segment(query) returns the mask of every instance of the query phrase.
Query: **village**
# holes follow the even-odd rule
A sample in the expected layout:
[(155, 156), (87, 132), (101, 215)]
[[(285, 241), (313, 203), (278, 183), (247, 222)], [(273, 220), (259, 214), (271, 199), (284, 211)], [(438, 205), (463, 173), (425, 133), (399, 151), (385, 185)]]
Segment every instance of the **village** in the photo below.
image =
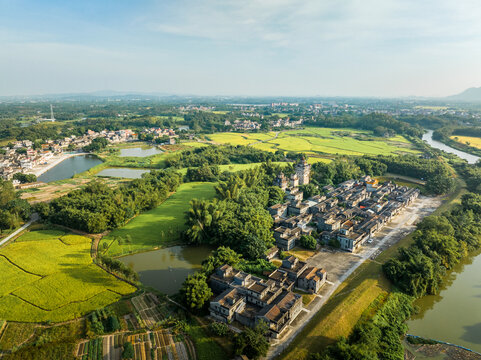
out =
[[(33, 174), (38, 176), (47, 171), (69, 157), (82, 154), (84, 148), (91, 144), (94, 139), (103, 138), (107, 140), (109, 144), (117, 144), (134, 141), (138, 140), (138, 134), (128, 128), (114, 131), (105, 130), (98, 132), (89, 130), (82, 136), (71, 136), (56, 140), (48, 140), (38, 146), (29, 140), (16, 141), (1, 149), (0, 154), (0, 178), (7, 180), (12, 179), (14, 174), (18, 173)], [(168, 144), (175, 143), (176, 134), (174, 129), (147, 128), (142, 130), (141, 134), (150, 135), (153, 139), (160, 138), (166, 138)]]
[(305, 159), (296, 165), (296, 172), (291, 176), (290, 181), (282, 174), (276, 179), (275, 184), (285, 191), (287, 202), (282, 204), (276, 204), (268, 209), (274, 220), (274, 233), (277, 247), (282, 250), (290, 250), (294, 248), (301, 235), (310, 235), (315, 231), (320, 233), (323, 243), (333, 245), (347, 251), (355, 252), (377, 232), (395, 216), (412, 203), (420, 194), (419, 189), (399, 186), (389, 181), (381, 185), (377, 180), (367, 176), (357, 180), (349, 180), (342, 183), (337, 187), (327, 186), (323, 188), (324, 195), (317, 195), (303, 201), (303, 194), (297, 186), (309, 184), (310, 166)]
[[(301, 323), (297, 318), (299, 314), (312, 312), (303, 306), (302, 293), (314, 294), (316, 300), (310, 307), (320, 307), (334, 289), (334, 283), (328, 280), (328, 269), (321, 263), (328, 258), (333, 267), (336, 282), (348, 275), (367, 258), (374, 254), (378, 247), (373, 247), (355, 260), (351, 257), (342, 257), (342, 251), (346, 254), (360, 252), (362, 244), (372, 244), (374, 236), (417, 199), (420, 193), (419, 189), (399, 186), (389, 181), (382, 184), (368, 176), (355, 180), (345, 181), (337, 187), (327, 186), (323, 188), (324, 195), (317, 195), (303, 201), (303, 195), (298, 186), (309, 184), (311, 166), (304, 158), (296, 165), (294, 174), (288, 179), (281, 173), (273, 184), (285, 190), (287, 202), (269, 207), (269, 211), (274, 221), (274, 235), (277, 245), (267, 253), (267, 259), (271, 260), (279, 255), (281, 251), (288, 251), (294, 249), (302, 235), (311, 235), (316, 231), (320, 242), (342, 250), (340, 253), (322, 254), (320, 262), (317, 255), (306, 261), (301, 261), (296, 256), (281, 257), (282, 261), (280, 267), (263, 278), (251, 275), (227, 265), (218, 268), (209, 279), (210, 286), (217, 295), (209, 304), (210, 317), (216, 321), (232, 324), (236, 322), (245, 326), (254, 327), (261, 321), (266, 321), (271, 339), (276, 342), (292, 332), (292, 326), (299, 328)], [(332, 286), (324, 293), (324, 300), (320, 293), (326, 283)], [(380, 243), (389, 240), (393, 233), (390, 232)]]

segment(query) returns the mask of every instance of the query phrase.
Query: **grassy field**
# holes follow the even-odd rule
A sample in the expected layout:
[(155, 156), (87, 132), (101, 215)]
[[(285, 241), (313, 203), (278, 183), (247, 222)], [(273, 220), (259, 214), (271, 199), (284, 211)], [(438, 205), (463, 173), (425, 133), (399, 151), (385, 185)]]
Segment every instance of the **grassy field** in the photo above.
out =
[(353, 327), (373, 301), (380, 296), (385, 295), (390, 289), (389, 283), (382, 274), (381, 265), (368, 260), (362, 265), (343, 283), (339, 287), (329, 300), (306, 326), (285, 351), (281, 354), (280, 359), (297, 360), (306, 358), (309, 352), (318, 352), (336, 340), (341, 336), (348, 336), (352, 330)]
[(479, 137), (458, 136), (457, 136), (451, 136), (450, 138), (453, 140), (472, 147), (479, 149), (481, 149), (481, 138)]
[(35, 322), (51, 321), (58, 322), (69, 320), (82, 316), (96, 309), (117, 301), (123, 296), (136, 291), (135, 287), (117, 279), (94, 264), (90, 256), (91, 239), (76, 235), (71, 235), (55, 230), (38, 230), (25, 233), (14, 242), (0, 250), (0, 271), (2, 275), (2, 281), (0, 285), (0, 318), (12, 321)]
[(340, 155), (362, 155), (367, 154), (371, 155), (386, 154), (417, 153), (412, 147), (409, 141), (400, 135), (390, 138), (381, 138), (373, 136), (371, 132), (362, 130), (307, 127), (301, 130), (289, 130), (280, 132), (276, 138), (276, 133), (219, 133), (208, 135), (209, 140), (219, 144), (250, 145), (261, 150), (269, 151), (273, 152), (279, 150), (317, 154)]
[[(194, 198), (203, 199), (209, 199), (214, 197), (215, 193), (212, 183), (183, 183), (174, 194), (158, 207), (142, 214), (133, 219), (122, 228), (114, 230), (107, 236), (103, 238), (100, 245), (100, 250), (105, 242), (108, 247), (107, 254), (113, 256), (118, 256), (130, 253), (145, 251), (155, 248), (174, 244), (179, 242), (179, 237), (181, 233), (185, 228), (185, 213), (189, 208), (189, 201)], [(120, 237), (126, 239), (128, 235), (131, 237), (131, 243), (119, 245), (118, 241), (114, 240)]]

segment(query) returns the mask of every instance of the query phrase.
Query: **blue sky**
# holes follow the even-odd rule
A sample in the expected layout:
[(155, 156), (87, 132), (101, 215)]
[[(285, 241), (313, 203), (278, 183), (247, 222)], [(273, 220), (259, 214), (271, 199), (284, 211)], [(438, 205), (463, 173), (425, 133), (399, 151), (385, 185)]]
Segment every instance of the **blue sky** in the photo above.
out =
[(232, 0), (97, 1), (45, 0), (0, 0), (0, 95), (21, 95), (109, 90), (208, 95), (232, 95), (409, 96), (442, 96), (454, 94), (472, 86), (481, 86), (481, 1), (475, 0)]

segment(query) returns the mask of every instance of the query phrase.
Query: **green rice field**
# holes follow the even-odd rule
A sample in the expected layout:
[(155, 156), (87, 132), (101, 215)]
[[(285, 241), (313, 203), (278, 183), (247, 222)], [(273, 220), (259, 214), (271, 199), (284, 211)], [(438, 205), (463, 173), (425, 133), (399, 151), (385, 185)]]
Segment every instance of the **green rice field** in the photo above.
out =
[[(113, 231), (107, 236), (102, 239), (100, 246), (101, 250), (108, 246), (106, 253), (111, 256), (119, 256), (127, 254), (150, 250), (156, 248), (175, 244), (179, 243), (180, 237), (185, 228), (185, 213), (189, 208), (189, 201), (194, 198), (201, 199), (210, 199), (214, 197), (215, 193), (213, 183), (194, 182), (182, 184), (175, 193), (171, 196), (163, 203), (153, 210), (146, 212), (133, 219), (123, 227)], [(125, 239), (130, 238), (132, 242), (128, 243), (123, 242), (119, 244), (118, 238)]]
[(373, 136), (371, 132), (367, 131), (351, 129), (341, 129), (308, 127), (300, 130), (288, 130), (280, 132), (276, 138), (275, 133), (220, 133), (208, 135), (208, 137), (212, 142), (220, 144), (249, 145), (261, 150), (274, 152), (280, 150), (315, 154), (338, 155), (365, 155), (417, 153), (412, 147), (411, 143), (404, 137), (399, 135), (389, 138), (381, 138)]
[(90, 255), (91, 245), (91, 239), (81, 236), (68, 234), (58, 230), (38, 230), (27, 232), (10, 244), (0, 250), (0, 271), (2, 278), (0, 285), (0, 318), (11, 321), (34, 322), (60, 322), (80, 317), (96, 309), (118, 301), (121, 297), (136, 291), (136, 288), (112, 276), (93, 263)]

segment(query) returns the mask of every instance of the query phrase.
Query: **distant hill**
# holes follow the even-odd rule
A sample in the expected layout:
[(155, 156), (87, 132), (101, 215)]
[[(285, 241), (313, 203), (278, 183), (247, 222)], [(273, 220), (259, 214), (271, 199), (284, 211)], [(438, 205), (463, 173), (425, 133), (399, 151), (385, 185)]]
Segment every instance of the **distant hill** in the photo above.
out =
[(459, 94), (447, 97), (447, 99), (452, 100), (470, 102), (481, 102), (481, 87), (471, 87), (473, 88), (468, 88), (468, 89)]

